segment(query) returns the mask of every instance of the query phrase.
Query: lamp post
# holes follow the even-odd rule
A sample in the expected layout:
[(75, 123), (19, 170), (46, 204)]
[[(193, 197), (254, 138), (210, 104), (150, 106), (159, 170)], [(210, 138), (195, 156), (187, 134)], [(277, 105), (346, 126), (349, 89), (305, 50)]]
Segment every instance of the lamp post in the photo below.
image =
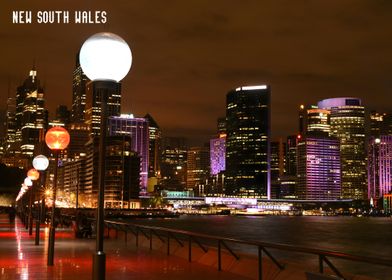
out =
[(32, 184), (30, 191), (30, 203), (29, 216), (29, 233), (30, 237), (32, 235), (33, 219), (33, 213), (32, 209), (34, 197), (34, 190), (35, 192), (34, 185), (34, 181), (36, 181), (39, 177), (39, 173), (35, 168), (31, 169), (27, 172), (27, 178), (29, 178)]
[(104, 194), (105, 172), (105, 142), (107, 126), (107, 109), (108, 95), (127, 74), (131, 68), (132, 60), (132, 53), (127, 43), (121, 37), (112, 33), (105, 32), (95, 34), (88, 38), (83, 44), (80, 51), (80, 62), (82, 70), (86, 75), (94, 84), (94, 92), (101, 97), (101, 126), (99, 142), (99, 168), (98, 172), (99, 176), (98, 205), (97, 212), (96, 227), (97, 231), (96, 238), (96, 251), (93, 255), (93, 280), (104, 280), (106, 272), (106, 257), (103, 248), (104, 222)]
[[(44, 172), (47, 168), (49, 164), (49, 161), (46, 156), (42, 155), (39, 155), (34, 158), (32, 163), (34, 168), (39, 171), (40, 171)], [(36, 217), (35, 224), (35, 245), (39, 245), (40, 237), (40, 227), (41, 219), (42, 211), (41, 213), (42, 207), (43, 206), (39, 204), (38, 203), (39, 207)], [(44, 176), (41, 176), (41, 185), (43, 181)], [(41, 199), (39, 195), (39, 202), (40, 200)]]
[(55, 156), (55, 164), (53, 181), (52, 202), (52, 207), (50, 227), (49, 232), (48, 253), (47, 266), (53, 266), (54, 254), (55, 230), (55, 206), (57, 186), (58, 157), (60, 151), (65, 149), (68, 145), (70, 141), (70, 136), (66, 129), (62, 127), (53, 127), (48, 130), (45, 136), (45, 141), (48, 147), (54, 152)]
[[(28, 187), (28, 189), (30, 189), (29, 206), (29, 211), (27, 216), (26, 217), (25, 222), (26, 220), (25, 228), (28, 229), (29, 229), (30, 219), (31, 221), (32, 205), (32, 188), (31, 188), (33, 184), (32, 180), (28, 177), (27, 176), (24, 180), (24, 185)], [(30, 229), (29, 232), (30, 234)]]

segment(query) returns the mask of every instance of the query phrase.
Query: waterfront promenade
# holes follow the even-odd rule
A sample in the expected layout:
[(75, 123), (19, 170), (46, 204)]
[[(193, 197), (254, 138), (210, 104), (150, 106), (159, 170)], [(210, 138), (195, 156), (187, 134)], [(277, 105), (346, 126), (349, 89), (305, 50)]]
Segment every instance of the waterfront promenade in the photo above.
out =
[[(78, 280), (91, 279), (92, 254), (95, 247), (95, 239), (75, 239), (71, 228), (58, 228), (56, 232), (55, 257), (54, 267), (48, 267), (46, 263), (48, 230), (44, 225), (41, 229), (41, 241), (39, 246), (34, 245), (34, 235), (29, 236), (28, 232), (17, 217), (14, 224), (9, 224), (8, 215), (0, 214), (0, 280), (11, 279), (32, 279), (36, 280), (45, 279), (67, 279)], [(223, 279), (232, 280), (251, 279), (224, 271), (218, 271), (214, 268), (194, 262), (190, 263), (185, 259), (174, 256), (167, 256), (158, 251), (150, 251), (143, 248), (136, 248), (132, 242), (125, 243), (123, 239), (110, 238), (105, 240), (105, 251), (107, 255), (107, 266), (106, 279), (136, 279), (140, 280), (155, 279), (163, 280), (168, 279), (174, 280), (179, 279)]]

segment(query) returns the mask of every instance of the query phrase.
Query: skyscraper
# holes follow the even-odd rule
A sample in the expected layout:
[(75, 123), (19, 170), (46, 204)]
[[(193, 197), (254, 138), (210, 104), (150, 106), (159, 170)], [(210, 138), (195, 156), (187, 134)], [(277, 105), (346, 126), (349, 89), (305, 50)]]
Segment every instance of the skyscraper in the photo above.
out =
[[(132, 149), (132, 138), (125, 134), (116, 136), (107, 136), (105, 139), (106, 150), (105, 157), (105, 193), (104, 198), (106, 207), (122, 208), (130, 206), (130, 200), (137, 198), (140, 192), (140, 180), (141, 160), (139, 154)], [(84, 199), (90, 207), (94, 207), (97, 203), (98, 181), (98, 169), (93, 167), (98, 166), (99, 158), (99, 138), (95, 137), (90, 139), (86, 144), (86, 156), (75, 161), (65, 164), (70, 168), (75, 165), (82, 164), (79, 174), (80, 179), (79, 187)]]
[(106, 168), (105, 175), (105, 205), (109, 204), (112, 208), (128, 207), (130, 199), (136, 199), (139, 197), (140, 189), (140, 158), (137, 152), (133, 151), (132, 146), (132, 141), (131, 137), (121, 136), (109, 136), (107, 144), (105, 164)]
[(225, 160), (226, 152), (226, 134), (221, 134), (219, 138), (215, 138), (210, 140), (210, 174), (213, 175), (218, 175), (220, 172), (225, 171), (226, 167), (226, 158)]
[(285, 161), (286, 147), (286, 143), (284, 143), (282, 138), (278, 138), (280, 140), (271, 142), (271, 181), (278, 180), (285, 172)]
[(317, 132), (317, 134), (322, 135), (329, 135), (330, 131), (330, 121), (329, 117), (330, 113), (328, 110), (318, 108), (316, 105), (301, 105), (299, 112), (299, 133), (301, 136), (305, 136), (309, 133)]
[(218, 118), (217, 123), (217, 131), (218, 135), (225, 134), (226, 134), (226, 118), (224, 117), (220, 118)]
[(296, 176), (297, 172), (297, 142), (301, 136), (302, 135), (291, 135), (287, 137), (286, 150), (286, 162), (285, 160), (286, 165), (285, 170), (287, 175), (294, 176)]
[(378, 138), (382, 135), (387, 135), (387, 129), (386, 120), (388, 119), (386, 113), (380, 113), (375, 111), (371, 111), (370, 114), (370, 136), (372, 136)]
[(187, 190), (193, 190), (195, 195), (198, 196), (204, 195), (207, 184), (207, 182), (209, 175), (209, 151), (208, 147), (191, 147), (187, 153)]
[(45, 129), (47, 125), (46, 112), (44, 107), (45, 103), (44, 96), (44, 89), (41, 87), (39, 79), (37, 77), (37, 72), (34, 67), (29, 73), (28, 78), (17, 88), (16, 99), (16, 111), (15, 118), (16, 120), (15, 141), (20, 149), (22, 155), (32, 157), (34, 149), (34, 144), (38, 142), (40, 130)]
[(187, 139), (179, 137), (164, 137), (162, 140), (161, 168), (161, 177), (160, 186), (162, 189), (183, 191), (186, 187), (187, 163), (187, 152), (188, 148)]
[(121, 83), (110, 83), (110, 89), (109, 84), (105, 84), (103, 88), (101, 82), (95, 81), (91, 81), (86, 83), (86, 92), (85, 123), (89, 126), (90, 132), (92, 137), (100, 135), (101, 127), (101, 96), (102, 98), (101, 90), (108, 90), (108, 101), (106, 107), (106, 117), (116, 116), (120, 116), (121, 108)]
[(14, 154), (16, 151), (15, 145), (16, 137), (16, 126), (15, 111), (16, 109), (15, 98), (9, 96), (7, 100), (6, 118), (5, 121), (5, 151), (4, 149), (5, 154), (10, 154), (8, 153)]
[(270, 162), (271, 184), (271, 198), (275, 199), (279, 198), (280, 190), (280, 178), (284, 175), (285, 171), (285, 163), (286, 157), (285, 159), (286, 149), (286, 145), (280, 137), (278, 141), (272, 141), (270, 147), (271, 145), (270, 152)]
[(266, 85), (258, 86), (243, 86), (231, 91), (227, 94), (226, 121), (227, 136), (226, 153), (226, 193), (230, 195), (249, 196), (262, 196), (270, 198), (270, 87)]
[(72, 99), (71, 118), (72, 123), (81, 123), (85, 121), (86, 91), (86, 84), (88, 80), (87, 76), (83, 72), (79, 60), (79, 52), (76, 57), (76, 63), (75, 68), (73, 72), (73, 90)]
[(328, 136), (330, 132), (330, 122), (329, 117), (330, 113), (328, 110), (316, 108), (309, 108), (311, 109), (307, 109), (306, 120), (307, 118), (306, 125), (306, 134), (312, 134), (316, 133), (320, 135), (323, 135)]
[(392, 189), (392, 136), (381, 135), (380, 137), (371, 137), (369, 141), (368, 152), (368, 198), (372, 199), (376, 202), (385, 194), (391, 193)]
[(69, 133), (72, 140), (67, 148), (67, 155), (69, 159), (77, 159), (86, 155), (86, 150), (85, 145), (89, 140), (89, 133), (88, 126), (84, 123), (72, 123), (67, 126), (67, 129)]
[(161, 131), (157, 123), (150, 114), (147, 114), (144, 118), (148, 121), (149, 133), (149, 177), (155, 177), (159, 176), (160, 170), (160, 157), (161, 135)]
[(306, 132), (306, 106), (302, 104), (303, 105), (300, 105), (298, 116), (298, 133), (302, 135)]
[(342, 166), (341, 165), (342, 177), (342, 197), (350, 199), (363, 199), (367, 198), (366, 168), (365, 125), (365, 109), (360, 99), (347, 97), (341, 98), (333, 98), (320, 101), (317, 106), (321, 109), (325, 109), (330, 111), (330, 119), (331, 131), (330, 135), (337, 138), (340, 142), (340, 151)]
[(123, 114), (120, 116), (115, 116), (109, 117), (108, 121), (108, 125), (109, 131), (108, 135), (113, 136), (130, 136), (131, 140), (131, 150), (135, 152), (139, 155), (141, 163), (140, 166), (140, 194), (144, 196), (147, 192), (147, 181), (148, 177), (149, 157), (149, 130), (148, 121), (144, 118), (136, 118), (132, 115)]
[(339, 141), (328, 137), (308, 136), (298, 142), (297, 148), (298, 158), (298, 164), (297, 173), (298, 178), (297, 187), (297, 195), (299, 199), (316, 200), (339, 199), (341, 195), (341, 178)]

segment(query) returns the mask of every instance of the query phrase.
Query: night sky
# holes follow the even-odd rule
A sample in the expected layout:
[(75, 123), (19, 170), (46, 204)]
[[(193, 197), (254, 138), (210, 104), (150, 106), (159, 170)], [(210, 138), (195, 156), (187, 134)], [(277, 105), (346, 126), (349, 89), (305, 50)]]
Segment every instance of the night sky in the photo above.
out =
[[(133, 63), (131, 71), (123, 81), (122, 111), (142, 115), (148, 112), (154, 117), (167, 136), (187, 136), (193, 144), (202, 143), (215, 133), (216, 119), (225, 115), (225, 95), (229, 90), (242, 85), (270, 84), (272, 89), (272, 130), (275, 137), (297, 133), (297, 108), (300, 103), (315, 103), (322, 98), (345, 96), (361, 97), (369, 109), (385, 110), (392, 109), (392, 1), (361, 0), (297, 1), (290, 0), (282, 1), (209, 1), (200, 0), (154, 1), (113, 0), (109, 1), (43, 0), (4, 0), (0, 5), (0, 49), (2, 56), (0, 67), (0, 87), (1, 93), (0, 108), (4, 109), (9, 86), (11, 94), (15, 94), (16, 86), (27, 76), (35, 58), (39, 77), (45, 85), (47, 106), (52, 113), (58, 104), (70, 105), (72, 98), (72, 73), (75, 63), (75, 56), (85, 39), (97, 32), (107, 31), (116, 33), (127, 41), (133, 53)], [(12, 10), (31, 10), (34, 14), (39, 10), (66, 10), (73, 14), (74, 10), (106, 10), (108, 22), (104, 24), (12, 24)]]

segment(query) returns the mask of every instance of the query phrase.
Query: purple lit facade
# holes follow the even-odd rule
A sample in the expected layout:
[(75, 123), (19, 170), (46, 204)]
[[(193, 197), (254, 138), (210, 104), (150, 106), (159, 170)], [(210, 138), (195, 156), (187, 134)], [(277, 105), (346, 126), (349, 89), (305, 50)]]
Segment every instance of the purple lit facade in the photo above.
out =
[(323, 100), (317, 103), (319, 108), (330, 111), (329, 117), (330, 123), (330, 136), (334, 137), (339, 140), (340, 144), (341, 167), (342, 189), (342, 198), (347, 199), (367, 199), (366, 154), (365, 121), (366, 119), (365, 108), (362, 103), (361, 99), (353, 97), (343, 97), (341, 98), (332, 98)]
[(147, 186), (149, 159), (149, 128), (148, 121), (144, 118), (136, 118), (131, 115), (123, 115), (116, 117), (118, 116), (109, 117), (108, 123), (109, 131), (109, 136), (122, 135), (131, 136), (131, 143), (132, 151), (137, 152), (141, 159), (140, 184), (140, 194), (143, 195), (147, 194)]
[(225, 171), (225, 167), (226, 145), (226, 138), (225, 136), (221, 136), (221, 137), (213, 139), (210, 140), (210, 169), (211, 175), (216, 175), (223, 171)]
[(372, 136), (369, 141), (368, 152), (368, 198), (370, 199), (377, 200), (385, 194), (389, 194), (392, 190), (392, 178), (391, 174), (392, 164), (392, 136), (386, 136), (382, 135), (378, 138)]
[(298, 179), (297, 194), (299, 199), (314, 200), (324, 200), (339, 199), (341, 196), (341, 176), (340, 149), (339, 140), (327, 137), (323, 137), (311, 136), (299, 141), (297, 147), (297, 162)]

